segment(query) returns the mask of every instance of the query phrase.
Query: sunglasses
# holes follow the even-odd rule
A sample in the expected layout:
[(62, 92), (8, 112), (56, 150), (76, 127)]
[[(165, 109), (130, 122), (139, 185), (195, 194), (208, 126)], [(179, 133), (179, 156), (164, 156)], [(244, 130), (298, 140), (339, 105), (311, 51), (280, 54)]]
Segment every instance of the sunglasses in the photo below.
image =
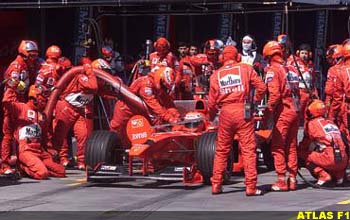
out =
[(250, 40), (245, 40), (241, 42), (245, 43), (243, 44), (249, 44), (253, 42)]

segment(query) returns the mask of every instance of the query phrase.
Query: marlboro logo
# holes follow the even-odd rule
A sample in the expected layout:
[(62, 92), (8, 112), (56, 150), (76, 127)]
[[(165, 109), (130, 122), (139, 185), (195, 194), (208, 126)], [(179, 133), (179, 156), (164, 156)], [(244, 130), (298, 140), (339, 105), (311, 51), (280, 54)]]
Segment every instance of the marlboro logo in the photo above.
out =
[(219, 84), (220, 82), (220, 87), (224, 87), (231, 86), (240, 85), (241, 83), (241, 79), (239, 75), (235, 75), (229, 74), (231, 75), (227, 75), (220, 79)]

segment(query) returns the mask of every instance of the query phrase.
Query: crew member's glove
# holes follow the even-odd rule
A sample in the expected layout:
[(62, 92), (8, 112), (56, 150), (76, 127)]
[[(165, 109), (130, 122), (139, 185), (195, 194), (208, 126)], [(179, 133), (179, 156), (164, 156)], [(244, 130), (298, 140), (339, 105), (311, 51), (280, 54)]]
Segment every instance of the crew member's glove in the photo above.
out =
[(259, 117), (263, 117), (264, 116), (264, 112), (261, 110), (259, 110), (256, 115)]
[(179, 122), (179, 118), (171, 117), (173, 118), (171, 118), (167, 121), (171, 124), (173, 124)]
[(19, 81), (17, 86), (17, 90), (20, 92), (22, 92), (26, 89), (26, 85), (24, 81)]

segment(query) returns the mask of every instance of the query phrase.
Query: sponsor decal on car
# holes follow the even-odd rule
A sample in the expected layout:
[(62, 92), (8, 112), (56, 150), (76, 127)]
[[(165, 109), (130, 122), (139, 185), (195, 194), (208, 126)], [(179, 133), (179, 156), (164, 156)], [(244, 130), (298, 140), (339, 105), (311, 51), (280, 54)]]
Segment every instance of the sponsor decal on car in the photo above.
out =
[(136, 128), (141, 127), (144, 125), (142, 118), (141, 119), (137, 119), (131, 120), (131, 124), (132, 128)]
[(132, 140), (142, 139), (147, 137), (147, 132), (144, 132), (140, 133), (132, 134)]
[(117, 166), (112, 166), (102, 165), (100, 169), (100, 170), (109, 171), (116, 171), (117, 170)]
[(134, 144), (141, 144), (145, 143), (153, 132), (154, 129), (153, 129), (148, 121), (144, 116), (140, 115), (136, 115), (129, 119), (129, 120), (127, 124), (127, 136), (131, 143)]

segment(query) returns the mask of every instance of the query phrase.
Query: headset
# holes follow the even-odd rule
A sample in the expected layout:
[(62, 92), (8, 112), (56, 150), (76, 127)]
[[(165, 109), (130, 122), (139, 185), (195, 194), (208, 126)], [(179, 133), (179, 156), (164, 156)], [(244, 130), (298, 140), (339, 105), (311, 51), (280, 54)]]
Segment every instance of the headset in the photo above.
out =
[(312, 54), (311, 47), (309, 44), (301, 44), (300, 46), (299, 44), (298, 50), (296, 52), (296, 56), (299, 57), (300, 55), (300, 51), (304, 50), (308, 51), (308, 58), (310, 59), (312, 58)]
[(255, 40), (255, 39), (252, 35), (248, 34), (246, 36), (245, 34), (243, 38), (242, 39), (242, 43), (243, 41), (243, 40), (245, 37), (248, 37), (252, 39), (252, 45), (251, 49), (252, 51), (256, 51), (257, 50), (257, 46)]

